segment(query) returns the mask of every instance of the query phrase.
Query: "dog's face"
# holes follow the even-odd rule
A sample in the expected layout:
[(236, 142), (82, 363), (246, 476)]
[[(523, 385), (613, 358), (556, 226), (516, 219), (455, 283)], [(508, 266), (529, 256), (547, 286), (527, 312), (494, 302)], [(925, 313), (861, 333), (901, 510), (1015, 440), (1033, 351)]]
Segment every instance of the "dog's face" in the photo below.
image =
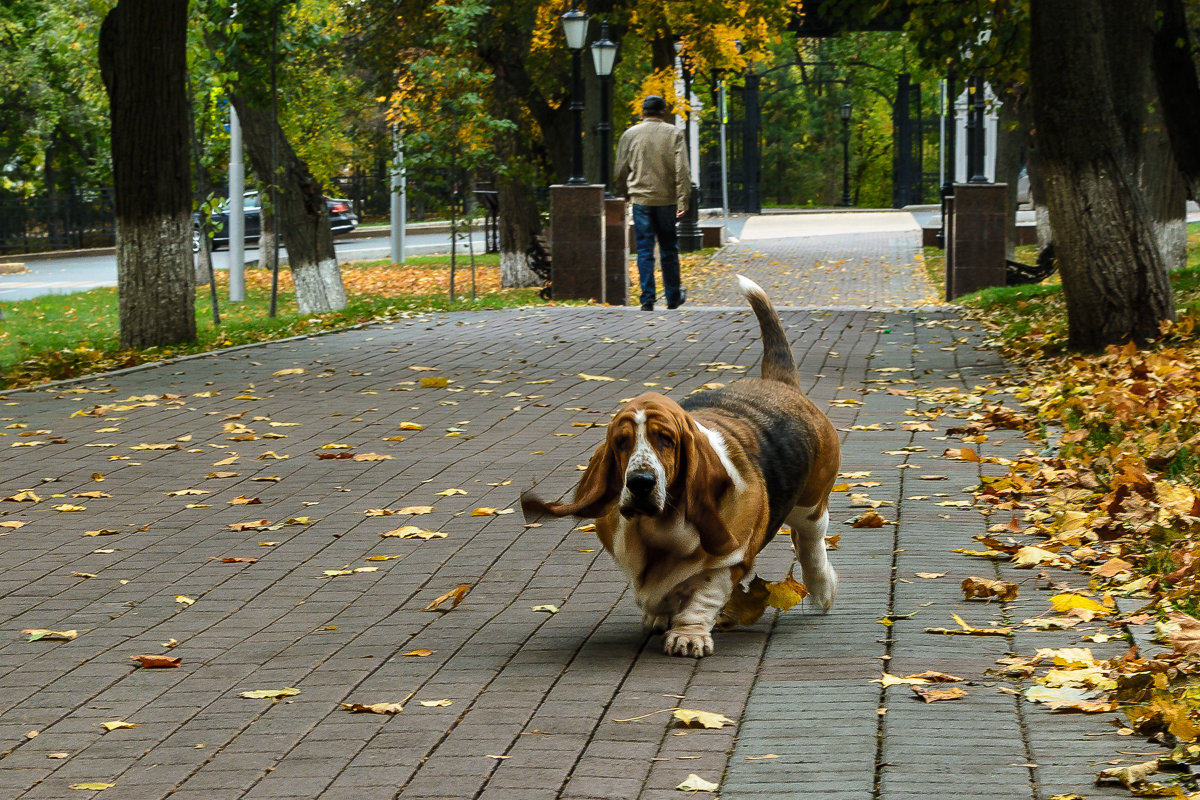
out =
[(522, 495), (522, 507), (527, 516), (533, 513), (549, 513), (555, 516), (604, 517), (616, 510), (625, 518), (682, 518), (693, 525), (705, 550), (712, 555), (727, 555), (739, 546), (722, 521), (716, 504), (732, 483), (719, 458), (691, 417), (675, 402), (661, 395), (649, 392), (627, 403), (609, 424), (604, 441), (595, 450), (570, 503), (547, 503), (530, 494)]
[(627, 519), (637, 515), (659, 516), (668, 509), (671, 496), (670, 492), (684, 459), (683, 450), (690, 442), (692, 434), (682, 409), (662, 396), (650, 394), (634, 399), (620, 411), (608, 427), (606, 444), (615, 462), (615, 471), (620, 481), (619, 512)]

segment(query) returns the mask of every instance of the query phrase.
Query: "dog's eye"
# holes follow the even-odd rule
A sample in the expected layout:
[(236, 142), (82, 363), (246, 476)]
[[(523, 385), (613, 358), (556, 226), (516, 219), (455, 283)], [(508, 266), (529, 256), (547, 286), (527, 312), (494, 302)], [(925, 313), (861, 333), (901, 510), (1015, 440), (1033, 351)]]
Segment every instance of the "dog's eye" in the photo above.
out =
[(628, 435), (622, 434), (614, 437), (613, 442), (615, 447), (622, 450), (628, 449), (630, 441)]
[(673, 448), (674, 444), (674, 439), (668, 434), (659, 434), (659, 440), (660, 446), (665, 449)]

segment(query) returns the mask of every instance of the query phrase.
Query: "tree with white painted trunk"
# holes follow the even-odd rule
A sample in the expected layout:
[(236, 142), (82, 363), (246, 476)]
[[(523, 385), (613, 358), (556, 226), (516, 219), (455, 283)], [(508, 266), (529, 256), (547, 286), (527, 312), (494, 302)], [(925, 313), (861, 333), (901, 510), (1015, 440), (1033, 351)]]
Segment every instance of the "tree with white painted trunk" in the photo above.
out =
[(280, 161), (272, 179), (267, 181), (267, 194), (278, 215), (278, 227), (275, 233), (286, 243), (289, 268), (292, 274), (298, 307), (301, 313), (318, 313), (339, 310), (348, 304), (334, 246), (323, 189), (305, 163), (299, 158), (279, 127), (269, 105), (262, 107), (244, 95), (236, 94), (234, 101), (244, 132), (247, 151), (255, 174), (262, 176), (272, 176), (272, 137), (277, 137), (276, 153)]
[(121, 348), (140, 348), (185, 343), (196, 339), (191, 233), (188, 96), (186, 86), (186, 0), (121, 0), (103, 20), (99, 43), (99, 63), (110, 101), (112, 154), (117, 223), (117, 257)]
[(1127, 65), (1112, 60), (1117, 54), (1138, 55), (1130, 40), (1118, 48), (1115, 14), (1125, 21), (1153, 23), (1151, 0), (1133, 0), (1120, 4), (1093, 3), (1088, 0), (1033, 0), (1031, 7), (1031, 76), (1034, 118), (1045, 190), (1068, 311), (1069, 343), (1072, 349), (1088, 351), (1132, 340), (1140, 345), (1160, 335), (1161, 325), (1175, 318), (1173, 294), (1150, 210), (1138, 184), (1139, 152), (1129, 142), (1123, 116), (1147, 97), (1131, 94), (1132, 82), (1117, 79)]

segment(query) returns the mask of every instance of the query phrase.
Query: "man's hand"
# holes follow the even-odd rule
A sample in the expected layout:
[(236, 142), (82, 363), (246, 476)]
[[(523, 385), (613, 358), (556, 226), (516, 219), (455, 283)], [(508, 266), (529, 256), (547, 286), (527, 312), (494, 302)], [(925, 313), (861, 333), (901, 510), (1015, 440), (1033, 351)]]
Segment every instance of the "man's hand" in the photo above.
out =
[(686, 208), (678, 208), (676, 214), (677, 219), (680, 219), (684, 217), (686, 213)]

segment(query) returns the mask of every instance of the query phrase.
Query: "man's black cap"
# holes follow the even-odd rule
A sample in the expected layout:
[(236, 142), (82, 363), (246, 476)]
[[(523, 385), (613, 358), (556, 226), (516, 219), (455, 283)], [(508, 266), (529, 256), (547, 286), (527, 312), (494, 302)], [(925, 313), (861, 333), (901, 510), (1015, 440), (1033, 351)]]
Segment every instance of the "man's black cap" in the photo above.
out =
[(649, 95), (644, 98), (642, 106), (642, 111), (643, 115), (660, 116), (665, 114), (667, 110), (667, 104), (663, 97), (656, 95)]

